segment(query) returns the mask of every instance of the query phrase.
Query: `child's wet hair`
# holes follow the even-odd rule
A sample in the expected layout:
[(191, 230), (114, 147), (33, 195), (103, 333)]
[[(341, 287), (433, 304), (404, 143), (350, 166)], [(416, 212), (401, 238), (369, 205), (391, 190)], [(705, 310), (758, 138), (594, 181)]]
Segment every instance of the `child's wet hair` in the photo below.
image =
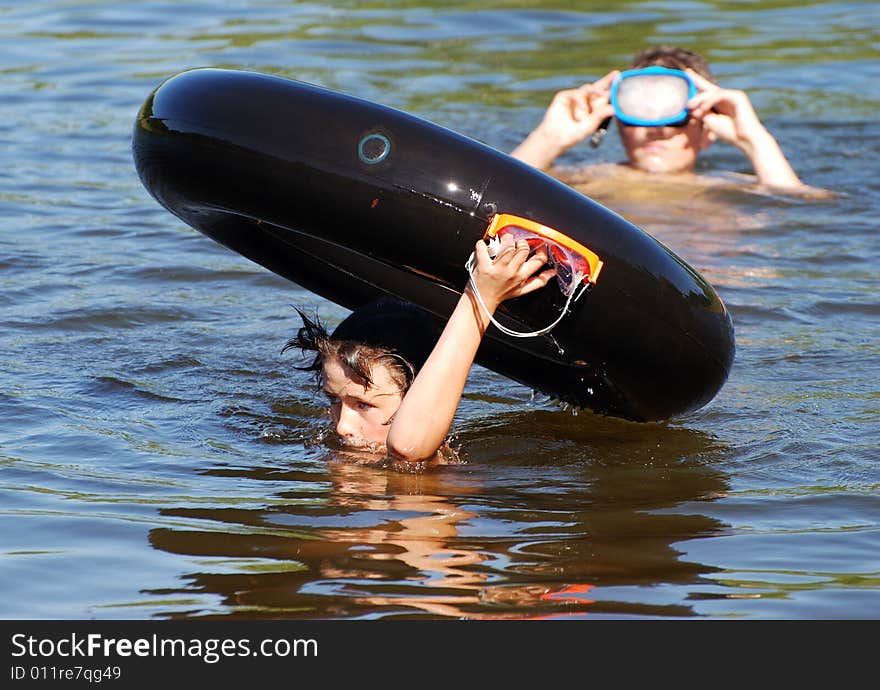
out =
[(398, 385), (403, 393), (408, 390), (415, 376), (416, 369), (406, 358), (389, 348), (367, 344), (353, 340), (333, 338), (316, 315), (313, 321), (301, 309), (295, 308), (303, 322), (295, 337), (287, 341), (281, 350), (282, 354), (291, 349), (299, 349), (301, 353), (314, 352), (315, 356), (310, 364), (294, 367), (300, 371), (313, 371), (319, 385), (323, 384), (323, 368), (326, 361), (335, 359), (364, 382), (365, 388), (373, 385), (372, 377), (374, 366), (385, 365), (394, 383)]

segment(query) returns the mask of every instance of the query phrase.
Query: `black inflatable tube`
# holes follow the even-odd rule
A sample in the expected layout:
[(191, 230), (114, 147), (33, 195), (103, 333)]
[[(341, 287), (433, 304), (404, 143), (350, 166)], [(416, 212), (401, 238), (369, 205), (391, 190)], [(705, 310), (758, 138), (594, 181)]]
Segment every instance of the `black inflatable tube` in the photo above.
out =
[[(642, 421), (667, 419), (703, 406), (717, 394), (731, 371), (735, 348), (731, 319), (717, 293), (692, 267), (639, 228), (553, 178), (483, 144), (403, 112), (301, 82), (243, 71), (196, 69), (169, 78), (149, 96), (138, 115), (133, 134), (133, 155), (142, 183), (165, 208), (202, 233), (305, 288), (352, 310), (386, 293), (420, 304), (443, 323), (468, 281), (464, 263), (495, 212), (515, 214), (555, 228), (594, 251), (605, 263), (598, 282), (548, 336), (513, 339), (490, 326), (476, 362), (548, 395), (605, 414)], [(550, 323), (564, 303), (563, 295), (552, 286), (501, 305), (496, 318), (513, 329), (530, 331)]]

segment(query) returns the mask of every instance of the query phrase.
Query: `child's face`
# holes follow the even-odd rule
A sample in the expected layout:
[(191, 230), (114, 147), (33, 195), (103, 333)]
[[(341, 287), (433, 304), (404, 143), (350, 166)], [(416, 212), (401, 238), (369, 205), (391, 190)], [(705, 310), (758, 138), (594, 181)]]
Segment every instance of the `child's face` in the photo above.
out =
[(383, 451), (390, 427), (389, 422), (399, 407), (403, 397), (400, 387), (393, 379), (389, 368), (383, 364), (374, 365), (371, 372), (372, 385), (365, 387), (366, 382), (335, 358), (328, 358), (323, 365), (324, 392), (329, 399), (331, 416), (336, 432), (348, 446), (373, 451)]
[(691, 118), (686, 125), (679, 127), (666, 126), (660, 127), (649, 127), (631, 126), (618, 122), (618, 127), (621, 139), (630, 163), (633, 167), (647, 172), (666, 173), (690, 172), (695, 166), (699, 151), (707, 145), (704, 139), (702, 123)]

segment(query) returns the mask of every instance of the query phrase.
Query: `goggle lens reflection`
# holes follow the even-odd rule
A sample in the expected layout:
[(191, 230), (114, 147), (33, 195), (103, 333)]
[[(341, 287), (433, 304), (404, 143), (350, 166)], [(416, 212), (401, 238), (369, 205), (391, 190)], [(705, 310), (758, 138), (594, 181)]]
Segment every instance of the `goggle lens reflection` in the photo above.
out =
[(626, 71), (621, 73), (612, 85), (611, 96), (611, 103), (619, 120), (626, 124), (638, 126), (684, 125), (688, 116), (687, 103), (696, 93), (696, 86), (691, 78), (683, 71), (656, 66)]

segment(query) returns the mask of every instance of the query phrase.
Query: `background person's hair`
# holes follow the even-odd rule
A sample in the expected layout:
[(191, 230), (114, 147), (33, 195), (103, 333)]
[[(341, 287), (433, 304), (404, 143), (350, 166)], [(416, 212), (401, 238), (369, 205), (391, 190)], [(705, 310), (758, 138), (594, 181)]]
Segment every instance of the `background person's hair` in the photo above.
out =
[(650, 47), (638, 53), (631, 61), (630, 68), (635, 69), (656, 65), (669, 68), (682, 70), (690, 68), (713, 83), (717, 83), (715, 78), (705, 58), (694, 52), (680, 47), (661, 45)]

